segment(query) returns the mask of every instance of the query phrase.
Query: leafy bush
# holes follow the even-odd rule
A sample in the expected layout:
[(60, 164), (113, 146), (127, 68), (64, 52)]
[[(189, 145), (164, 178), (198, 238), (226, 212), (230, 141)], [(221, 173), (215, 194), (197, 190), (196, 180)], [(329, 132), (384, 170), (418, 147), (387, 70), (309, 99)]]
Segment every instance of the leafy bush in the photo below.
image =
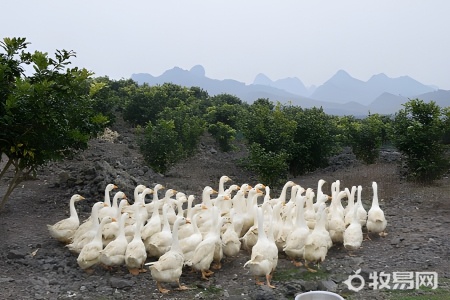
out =
[(285, 182), (288, 174), (288, 167), (287, 162), (289, 154), (282, 150), (277, 152), (269, 151), (265, 150), (259, 143), (254, 143), (249, 146), (250, 153), (249, 157), (242, 161), (242, 165), (248, 169), (258, 174), (258, 180), (263, 183), (267, 185), (275, 187), (279, 186)]
[(143, 137), (139, 139), (140, 150), (146, 162), (157, 172), (164, 173), (175, 163), (184, 157), (183, 148), (178, 139), (178, 135), (175, 129), (175, 122), (172, 120), (159, 119), (154, 126), (150, 121), (145, 128)]
[(214, 124), (210, 124), (208, 128), (208, 132), (211, 133), (211, 134), (218, 143), (221, 150), (225, 152), (232, 150), (233, 150), (233, 146), (232, 143), (235, 138), (236, 132), (237, 131), (230, 126), (221, 122), (218, 122)]
[(383, 139), (384, 124), (381, 118), (378, 114), (373, 114), (361, 120), (356, 120), (350, 124), (349, 131), (349, 143), (355, 156), (367, 164), (374, 164), (379, 155), (379, 152)]
[(394, 145), (406, 156), (406, 165), (408, 169), (408, 179), (417, 180), (423, 182), (431, 182), (439, 178), (448, 170), (449, 164), (449, 160), (445, 156), (445, 148), (443, 143), (443, 139), (446, 129), (446, 111), (441, 109), (435, 102), (426, 103), (418, 99), (413, 99), (404, 104), (404, 108), (399, 111), (395, 116), (393, 123), (392, 134), (392, 138)]

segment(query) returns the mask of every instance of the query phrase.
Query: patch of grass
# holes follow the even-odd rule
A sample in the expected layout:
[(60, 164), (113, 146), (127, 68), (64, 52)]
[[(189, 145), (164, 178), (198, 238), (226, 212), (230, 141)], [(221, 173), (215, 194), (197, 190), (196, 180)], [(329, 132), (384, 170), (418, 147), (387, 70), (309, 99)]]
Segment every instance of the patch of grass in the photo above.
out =
[(300, 275), (300, 272), (298, 268), (292, 268), (286, 269), (288, 268), (284, 269), (279, 269), (275, 270), (273, 278), (276, 281), (287, 281), (293, 279), (298, 279)]
[(417, 300), (421, 299), (434, 300), (445, 300), (449, 299), (450, 290), (448, 286), (447, 281), (440, 280), (438, 288), (434, 289), (426, 286), (422, 286), (418, 289), (408, 290), (388, 290), (383, 292), (388, 296), (388, 299), (393, 300)]
[(300, 274), (300, 279), (307, 280), (305, 281), (312, 280), (317, 280), (324, 279), (328, 278), (329, 274), (329, 273), (322, 269), (317, 269), (317, 272), (310, 272), (305, 270), (305, 271)]
[(210, 295), (216, 295), (222, 292), (224, 290), (221, 288), (219, 288), (213, 285), (212, 285), (208, 287), (204, 290), (205, 294)]

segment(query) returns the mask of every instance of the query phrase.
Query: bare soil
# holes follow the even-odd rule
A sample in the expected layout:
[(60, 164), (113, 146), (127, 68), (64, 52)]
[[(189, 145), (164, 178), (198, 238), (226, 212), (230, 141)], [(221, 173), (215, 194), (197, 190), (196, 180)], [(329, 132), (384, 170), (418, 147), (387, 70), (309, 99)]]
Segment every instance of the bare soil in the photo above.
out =
[[(81, 221), (89, 216), (91, 204), (102, 199), (101, 189), (91, 184), (99, 179), (75, 176), (77, 172), (81, 173), (93, 168), (99, 163), (108, 162), (118, 173), (114, 173), (116, 183), (123, 183), (123, 173), (132, 174), (131, 180), (151, 187), (158, 183), (200, 198), (204, 186), (209, 185), (217, 190), (219, 177), (226, 174), (237, 184), (257, 184), (257, 178), (251, 173), (239, 167), (236, 161), (246, 155), (245, 146), (241, 144), (237, 151), (230, 153), (221, 153), (210, 137), (204, 137), (197, 155), (176, 165), (164, 176), (155, 173), (147, 167), (137, 149), (134, 131), (119, 122), (114, 128), (122, 137), (113, 141), (91, 140), (89, 149), (78, 154), (74, 158), (51, 164), (39, 171), (36, 179), (23, 182), (13, 193), (5, 208), (0, 214), (0, 299), (256, 299), (294, 299), (296, 294), (309, 290), (330, 290), (338, 293), (349, 299), (402, 299), (407, 296), (411, 299), (449, 299), (450, 291), (450, 238), (448, 234), (450, 205), (450, 179), (446, 176), (431, 186), (422, 186), (402, 181), (397, 171), (397, 162), (381, 161), (374, 165), (367, 166), (356, 162), (349, 165), (340, 165), (337, 157), (339, 168), (333, 167), (303, 176), (289, 179), (305, 187), (316, 188), (318, 180), (322, 178), (326, 180), (325, 190), (329, 191), (331, 182), (340, 178), (342, 188), (357, 185), (363, 185), (363, 203), (366, 210), (370, 208), (372, 194), (371, 181), (378, 181), (380, 204), (388, 219), (387, 238), (373, 237), (371, 241), (364, 241), (362, 247), (350, 257), (342, 246), (336, 245), (331, 248), (318, 273), (309, 273), (302, 267), (295, 267), (283, 253), (279, 253), (279, 262), (273, 278), (275, 289), (255, 285), (254, 279), (243, 266), (251, 255), (242, 249), (238, 256), (224, 259), (222, 269), (216, 271), (209, 281), (201, 280), (200, 274), (183, 272), (180, 281), (192, 289), (178, 292), (175, 285), (165, 285), (172, 290), (167, 296), (159, 293), (149, 271), (133, 277), (124, 268), (111, 272), (98, 267), (90, 276), (79, 268), (73, 255), (63, 245), (50, 237), (46, 226), (67, 217), (69, 197), (77, 191), (88, 198), (77, 207)], [(390, 274), (397, 272), (436, 272), (439, 278), (438, 289), (375, 290), (368, 285), (374, 272)], [(364, 288), (357, 292), (350, 291), (344, 281), (358, 270), (365, 280)], [(132, 199), (132, 187), (118, 184)], [(6, 184), (4, 179), (0, 184), (0, 195), (5, 190)], [(272, 189), (272, 196), (276, 197), (280, 193), (280, 189)], [(74, 178), (71, 182), (66, 176)]]

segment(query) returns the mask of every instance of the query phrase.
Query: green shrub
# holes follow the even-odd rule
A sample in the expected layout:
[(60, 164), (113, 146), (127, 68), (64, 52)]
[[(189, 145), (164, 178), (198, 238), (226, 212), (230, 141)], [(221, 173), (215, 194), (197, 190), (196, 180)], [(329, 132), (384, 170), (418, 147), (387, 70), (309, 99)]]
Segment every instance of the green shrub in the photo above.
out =
[(404, 104), (404, 108), (399, 111), (395, 116), (392, 131), (392, 140), (397, 149), (403, 153), (406, 158), (406, 164), (408, 171), (408, 179), (424, 182), (431, 182), (439, 178), (448, 170), (449, 164), (449, 160), (445, 155), (445, 148), (443, 142), (443, 138), (446, 130), (445, 126), (447, 122), (445, 111), (440, 108), (435, 102), (426, 103), (418, 99), (413, 99)]

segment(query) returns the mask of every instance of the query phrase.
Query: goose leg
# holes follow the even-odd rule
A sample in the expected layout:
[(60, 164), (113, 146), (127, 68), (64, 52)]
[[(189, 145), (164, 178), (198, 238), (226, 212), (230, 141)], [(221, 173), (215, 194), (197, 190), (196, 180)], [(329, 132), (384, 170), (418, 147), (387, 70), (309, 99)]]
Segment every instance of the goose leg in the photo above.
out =
[(270, 283), (271, 277), (273, 277), (269, 274), (266, 275), (267, 286), (271, 288), (275, 288), (275, 286)]

